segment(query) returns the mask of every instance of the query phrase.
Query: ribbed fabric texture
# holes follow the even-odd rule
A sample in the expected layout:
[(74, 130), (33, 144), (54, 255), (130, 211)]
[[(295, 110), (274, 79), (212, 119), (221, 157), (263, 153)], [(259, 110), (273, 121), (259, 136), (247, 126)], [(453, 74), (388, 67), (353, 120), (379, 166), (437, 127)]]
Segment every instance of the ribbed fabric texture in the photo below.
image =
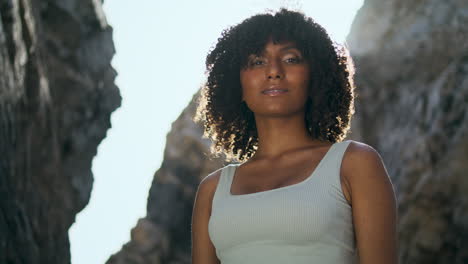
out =
[(351, 140), (334, 143), (315, 169), (307, 179), (299, 183), (271, 190), (243, 195), (232, 195), (230, 191), (233, 177), (238, 164), (232, 164), (222, 168), (221, 176), (212, 201), (212, 211), (208, 226), (209, 235), (216, 249), (216, 253), (222, 264), (286, 264), (345, 264), (358, 263), (357, 259), (352, 220), (352, 211), (342, 192), (339, 173), (343, 156)]

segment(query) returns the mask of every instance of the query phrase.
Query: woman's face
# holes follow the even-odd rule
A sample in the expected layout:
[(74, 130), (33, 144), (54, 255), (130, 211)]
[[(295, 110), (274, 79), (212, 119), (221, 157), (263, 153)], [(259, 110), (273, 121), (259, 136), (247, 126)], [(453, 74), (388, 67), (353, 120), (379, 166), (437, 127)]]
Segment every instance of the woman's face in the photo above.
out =
[(262, 55), (258, 56), (252, 55), (248, 58), (247, 67), (240, 70), (240, 78), (242, 89), (242, 98), (246, 103), (250, 110), (254, 112), (256, 116), (260, 115), (269, 116), (285, 116), (303, 112), (308, 95), (309, 73), (309, 66), (300, 52), (292, 42), (273, 44), (271, 39), (266, 45)]

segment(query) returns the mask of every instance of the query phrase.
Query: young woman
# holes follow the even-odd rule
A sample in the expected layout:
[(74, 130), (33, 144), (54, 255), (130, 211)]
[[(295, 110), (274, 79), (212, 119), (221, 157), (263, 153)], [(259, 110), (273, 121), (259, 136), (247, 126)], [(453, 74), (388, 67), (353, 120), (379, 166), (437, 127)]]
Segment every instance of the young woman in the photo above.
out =
[(256, 15), (224, 31), (214, 49), (208, 54), (206, 62), (208, 78), (201, 95), (196, 121), (203, 121), (206, 135), (214, 141), (212, 152), (225, 154), (230, 160), (242, 162), (223, 167), (204, 178), (199, 185), (194, 203), (192, 219), (192, 264), (275, 264), (298, 263), (343, 264), (349, 263), (372, 264), (398, 264), (397, 241), (397, 207), (392, 184), (379, 154), (375, 149), (364, 143), (344, 139), (349, 130), (354, 108), (353, 64), (346, 49), (333, 42), (322, 27), (300, 12), (282, 9), (277, 12)]

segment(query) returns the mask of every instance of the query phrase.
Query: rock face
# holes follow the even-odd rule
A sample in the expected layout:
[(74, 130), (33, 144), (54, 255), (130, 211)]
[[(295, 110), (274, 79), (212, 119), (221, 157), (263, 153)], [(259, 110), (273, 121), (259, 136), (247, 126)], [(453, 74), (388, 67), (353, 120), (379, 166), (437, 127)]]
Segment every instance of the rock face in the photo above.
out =
[[(378, 0), (367, 0), (356, 16), (348, 40), (350, 49), (356, 65), (356, 80), (358, 97), (356, 101), (356, 115), (353, 122), (351, 136), (374, 147), (381, 154), (395, 188), (399, 205), (399, 217), (400, 255), (401, 263), (468, 263), (468, 162), (468, 26), (468, 5), (466, 0), (429, 1), (403, 0), (390, 1)], [(148, 216), (140, 221), (132, 231), (132, 239), (121, 251), (110, 258), (108, 264), (141, 263), (190, 263), (190, 221), (195, 190), (201, 178), (223, 165), (221, 160), (207, 160), (203, 154), (208, 152), (208, 142), (201, 138), (202, 129), (190, 120), (194, 112), (193, 101), (175, 123), (168, 137), (163, 165), (156, 173), (148, 201)]]
[(0, 210), (0, 263), (70, 263), (70, 253), (68, 231), (77, 213), (85, 207), (88, 202), (93, 181), (91, 170), (91, 162), (96, 153), (98, 144), (105, 136), (110, 124), (110, 115), (121, 103), (120, 93), (114, 83), (116, 73), (110, 65), (114, 52), (111, 27), (106, 23), (100, 0), (0, 0)]
[(399, 0), (395, 1), (368, 0), (357, 14), (348, 38), (349, 46), (357, 67), (356, 80), (360, 97), (355, 107), (360, 119), (359, 127), (364, 141), (380, 151), (396, 189), (399, 205), (400, 263), (468, 263), (468, 73), (468, 1), (462, 0), (436, 1)]

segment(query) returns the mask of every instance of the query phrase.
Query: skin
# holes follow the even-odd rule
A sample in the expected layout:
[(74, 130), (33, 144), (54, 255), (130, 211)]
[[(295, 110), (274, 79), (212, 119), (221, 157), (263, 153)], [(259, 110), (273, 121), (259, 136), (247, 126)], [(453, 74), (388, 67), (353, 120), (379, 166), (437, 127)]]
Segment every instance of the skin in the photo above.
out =
[[(304, 107), (308, 94), (309, 66), (292, 42), (274, 44), (269, 40), (260, 57), (252, 56), (249, 61), (249, 67), (240, 71), (243, 99), (254, 113), (258, 132), (259, 145), (255, 155), (236, 169), (230, 194), (239, 195), (270, 190), (302, 182), (312, 173), (332, 144), (315, 139), (308, 134), (304, 120)], [(398, 264), (397, 243), (397, 216), (396, 199), (391, 182), (378, 151), (363, 143), (352, 141), (344, 154), (341, 167), (340, 176), (343, 194), (352, 208), (357, 248), (361, 264)], [(199, 185), (195, 200), (192, 219), (192, 264), (205, 264), (220, 263), (216, 256), (215, 249), (208, 235), (208, 221), (211, 214), (211, 204), (220, 176), (220, 169), (203, 178)], [(288, 89), (287, 93), (273, 97), (260, 93), (272, 83)]]

